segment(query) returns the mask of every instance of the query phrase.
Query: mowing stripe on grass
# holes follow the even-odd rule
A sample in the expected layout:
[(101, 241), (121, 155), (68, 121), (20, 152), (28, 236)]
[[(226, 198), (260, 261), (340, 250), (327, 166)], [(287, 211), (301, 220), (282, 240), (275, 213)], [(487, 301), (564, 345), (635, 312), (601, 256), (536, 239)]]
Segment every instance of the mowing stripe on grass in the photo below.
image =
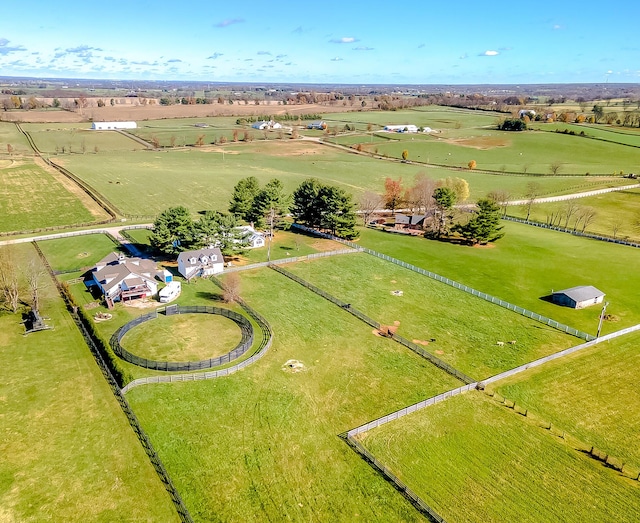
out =
[[(269, 267), (274, 270), (296, 282), (329, 301), (337, 305), (357, 318), (369, 325), (379, 330), (381, 326), (380, 323), (367, 316), (347, 303), (333, 296), (312, 284), (276, 265), (270, 263)], [(468, 384), (474, 382), (474, 379), (464, 374), (435, 356), (416, 344), (409, 341), (403, 337), (393, 333), (388, 337), (399, 343), (426, 359), (441, 369), (463, 382)]]
[(352, 242), (294, 223), (292, 226), (308, 233), (339, 242), (381, 259), (395, 264), (412, 271), (436, 280), (512, 311), (573, 336), (589, 341), (595, 339), (594, 336), (558, 322), (552, 319), (518, 306), (486, 293), (482, 292), (450, 279), (395, 258), (386, 255), (370, 249), (361, 247)]

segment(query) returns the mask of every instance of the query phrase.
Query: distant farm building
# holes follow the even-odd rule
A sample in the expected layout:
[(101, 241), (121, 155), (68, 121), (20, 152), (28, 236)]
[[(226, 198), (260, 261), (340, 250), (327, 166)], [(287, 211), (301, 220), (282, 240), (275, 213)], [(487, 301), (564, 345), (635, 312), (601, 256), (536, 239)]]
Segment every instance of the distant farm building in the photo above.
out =
[(519, 118), (523, 118), (527, 115), (529, 118), (533, 118), (536, 116), (536, 112), (534, 110), (524, 109), (520, 109), (518, 115)]
[(87, 282), (87, 286), (97, 286), (102, 293), (108, 307), (111, 308), (115, 302), (156, 296), (158, 285), (155, 278), (162, 279), (162, 273), (157, 270), (155, 265), (152, 261), (138, 258), (129, 258), (120, 253), (114, 253), (110, 254), (96, 264), (91, 271), (91, 280)]
[(394, 215), (394, 227), (397, 229), (416, 229), (424, 227), (424, 220), (426, 219), (426, 215), (407, 215), (399, 213)]
[(251, 248), (257, 248), (265, 246), (265, 235), (260, 232), (256, 231), (253, 227), (249, 226), (241, 226), (234, 228), (237, 230), (242, 232), (243, 236), (242, 243)]
[(203, 277), (215, 274), (220, 273), (224, 270), (224, 258), (219, 248), (206, 248), (193, 251), (186, 251), (179, 254), (178, 259), (178, 272), (188, 280), (194, 277)]
[(319, 120), (321, 121), (314, 121), (310, 123), (307, 125), (307, 129), (323, 130), (327, 128), (327, 126), (326, 122)]
[(133, 121), (126, 121), (124, 122), (93, 122), (91, 129), (94, 130), (109, 130), (132, 129), (137, 129), (137, 123)]
[(278, 129), (283, 128), (281, 124), (272, 120), (266, 121), (262, 120), (264, 121), (259, 121), (252, 124), (252, 128), (260, 130)]
[(383, 131), (390, 132), (396, 132), (401, 133), (405, 132), (410, 133), (415, 133), (419, 132), (419, 128), (412, 124), (403, 124), (401, 125), (386, 125), (383, 129)]
[(554, 292), (553, 291), (552, 298), (553, 303), (565, 306), (572, 308), (579, 309), (603, 302), (605, 294), (593, 286), (578, 286), (571, 288)]

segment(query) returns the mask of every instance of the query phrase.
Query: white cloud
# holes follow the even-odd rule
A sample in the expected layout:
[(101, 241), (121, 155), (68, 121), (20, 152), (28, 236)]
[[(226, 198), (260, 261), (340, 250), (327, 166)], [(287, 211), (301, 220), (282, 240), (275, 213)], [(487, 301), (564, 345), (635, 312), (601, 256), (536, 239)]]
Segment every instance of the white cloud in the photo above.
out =
[(352, 37), (341, 37), (343, 38), (335, 39), (331, 39), (330, 42), (333, 43), (343, 44), (347, 43), (354, 43), (358, 41), (356, 38)]
[(236, 18), (234, 19), (227, 19), (220, 22), (214, 25), (216, 27), (221, 28), (228, 27), (228, 26), (244, 22), (244, 19), (240, 18)]
[(375, 49), (370, 47), (364, 46), (357, 46), (359, 47), (354, 47), (353, 50), (358, 51), (370, 51)]
[(499, 55), (499, 52), (494, 50), (488, 50), (478, 55), (481, 56), (495, 56)]
[(339, 57), (335, 57), (330, 60), (336, 62), (338, 61), (342, 61), (343, 59)]
[(207, 57), (207, 59), (211, 59), (213, 60), (218, 58), (224, 55), (223, 54), (223, 53), (214, 52), (213, 54)]

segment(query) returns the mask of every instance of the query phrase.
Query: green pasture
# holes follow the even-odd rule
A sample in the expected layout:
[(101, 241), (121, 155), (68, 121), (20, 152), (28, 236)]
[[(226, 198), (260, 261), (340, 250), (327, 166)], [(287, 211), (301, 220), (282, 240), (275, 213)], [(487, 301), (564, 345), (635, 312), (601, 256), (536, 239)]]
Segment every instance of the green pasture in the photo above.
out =
[[(456, 168), (466, 168), (471, 160), (477, 161), (477, 170), (540, 175), (552, 175), (551, 164), (560, 164), (556, 175), (610, 175), (637, 171), (639, 150), (621, 144), (562, 134), (531, 131), (521, 132), (512, 132), (493, 130), (485, 130), (470, 137), (466, 131), (459, 131), (449, 137), (448, 133), (426, 136), (397, 133), (397, 140), (374, 146), (374, 153), (400, 159), (403, 151), (408, 150), (408, 160)], [(367, 137), (363, 136), (362, 145), (368, 151)]]
[[(26, 137), (18, 129), (14, 123), (0, 122), (0, 170), (8, 165), (8, 161), (13, 156), (17, 156), (31, 154), (32, 150)], [(9, 154), (8, 144), (13, 148), (13, 152)]]
[(156, 319), (145, 322), (126, 333), (121, 342), (121, 346), (137, 356), (151, 360), (177, 362), (198, 361), (218, 357), (230, 352), (240, 343), (242, 336), (239, 326), (230, 319), (219, 315), (207, 314), (183, 314), (168, 317), (160, 314)]
[[(77, 328), (69, 316), (51, 281), (45, 275), (40, 295), (42, 314), (54, 329), (23, 335), (25, 328), (20, 322), (20, 316), (0, 311), (0, 353), (3, 363), (0, 370), (0, 424), (2, 431), (0, 442), (0, 519), (4, 521), (98, 521), (108, 523), (116, 521), (179, 521), (174, 507)], [(21, 245), (15, 251), (26, 258), (37, 256), (29, 245)]]
[(195, 212), (211, 209), (226, 210), (235, 185), (239, 180), (248, 176), (256, 176), (263, 185), (273, 178), (281, 179), (287, 191), (294, 191), (306, 178), (313, 177), (351, 192), (355, 197), (367, 190), (382, 192), (385, 178), (403, 179), (409, 186), (417, 174), (424, 173), (433, 178), (462, 177), (469, 181), (472, 200), (482, 197), (490, 191), (505, 188), (515, 197), (525, 195), (527, 184), (533, 181), (539, 183), (544, 194), (554, 194), (621, 183), (616, 179), (547, 177), (501, 176), (465, 170), (450, 170), (376, 159), (365, 155), (354, 154), (313, 143), (289, 140), (246, 144), (228, 144), (224, 147), (179, 149), (159, 152), (145, 151), (101, 154), (99, 163), (94, 155), (75, 155), (55, 158), (58, 162), (102, 194), (125, 214), (153, 216), (170, 206), (183, 205)]
[(601, 521), (636, 522), (640, 516), (640, 488), (637, 482), (623, 478), (615, 471), (567, 446), (563, 440), (478, 392), (471, 392), (432, 406), (375, 429), (361, 437), (363, 445), (447, 521), (473, 521), (498, 522), (513, 521), (536, 523), (540, 521)]
[(517, 403), (519, 407), (527, 409), (559, 429), (566, 431), (586, 444), (591, 445), (633, 467), (640, 470), (640, 449), (637, 443), (637, 428), (640, 423), (640, 413), (638, 409), (636, 376), (640, 368), (639, 333), (633, 333), (592, 347), (496, 383), (491, 386), (508, 399)]
[[(480, 380), (581, 342), (563, 333), (420, 274), (366, 254), (333, 257), (288, 265), (284, 268), (342, 300), (384, 325), (398, 326), (398, 334), (422, 346), (430, 352), (471, 377)], [(391, 295), (396, 290), (402, 291), (402, 296)], [(504, 346), (497, 346), (498, 341), (504, 342)], [(516, 340), (515, 344), (507, 343)]]
[(65, 187), (49, 173), (31, 160), (0, 160), (0, 232), (14, 232), (35, 230), (51, 227), (94, 222), (94, 218), (77, 197), (67, 191)]
[[(636, 129), (594, 124), (577, 124), (556, 122), (552, 123), (542, 123), (534, 122), (528, 125), (531, 128), (551, 132), (562, 132), (565, 130), (572, 131), (579, 136), (583, 132), (586, 137), (604, 141), (617, 143), (638, 148), (640, 145), (640, 132)], [(640, 155), (640, 150), (636, 152)]]
[[(340, 309), (270, 269), (241, 272), (242, 296), (272, 324), (275, 344), (260, 361), (227, 378), (200, 382), (134, 387), (127, 396), (161, 456), (193, 516), (199, 521), (308, 521), (424, 521), (416, 510), (338, 437), (344, 430), (454, 386), (457, 381), (396, 343), (373, 335), (371, 329)], [(285, 363), (293, 359), (303, 363), (304, 370), (293, 374)]]
[(87, 234), (78, 236), (38, 241), (38, 245), (54, 271), (71, 271), (83, 269), (86, 270), (111, 253), (120, 250), (120, 246), (115, 244), (106, 234)]
[(580, 310), (555, 305), (542, 299), (553, 291), (581, 285), (592, 285), (606, 293), (605, 300), (610, 303), (608, 311), (617, 321), (605, 321), (601, 332), (605, 334), (640, 322), (640, 312), (637, 306), (637, 297), (640, 286), (640, 277), (633, 268), (637, 265), (640, 252), (633, 248), (579, 237), (520, 224), (503, 222), (505, 237), (486, 247), (470, 247), (416, 237), (399, 236), (369, 229), (361, 230), (360, 244), (431, 271), (581, 330), (595, 335), (601, 307), (590, 307)]
[[(564, 227), (566, 223), (571, 230), (575, 227), (576, 214), (570, 217), (567, 223), (567, 209), (576, 205), (579, 209), (589, 207), (595, 210), (596, 214), (591, 223), (586, 227), (585, 232), (634, 241), (640, 241), (640, 229), (638, 222), (640, 215), (640, 190), (636, 189), (609, 193), (572, 200), (568, 202), (536, 203), (531, 207), (530, 219), (547, 224), (551, 216), (561, 214), (560, 225)], [(507, 214), (518, 218), (525, 219), (527, 214), (527, 206), (510, 206)], [(636, 182), (633, 180), (626, 180), (630, 184)], [(582, 226), (578, 225), (578, 231), (582, 231)], [(553, 222), (557, 225), (558, 219)]]
[(61, 126), (57, 124), (22, 124), (24, 129), (31, 137), (39, 150), (43, 153), (48, 155), (63, 154), (76, 154), (93, 156), (93, 161), (99, 164), (103, 161), (95, 157), (101, 153), (106, 152), (116, 152), (135, 151), (145, 149), (144, 145), (116, 131), (92, 131), (89, 124), (83, 126), (72, 124)]

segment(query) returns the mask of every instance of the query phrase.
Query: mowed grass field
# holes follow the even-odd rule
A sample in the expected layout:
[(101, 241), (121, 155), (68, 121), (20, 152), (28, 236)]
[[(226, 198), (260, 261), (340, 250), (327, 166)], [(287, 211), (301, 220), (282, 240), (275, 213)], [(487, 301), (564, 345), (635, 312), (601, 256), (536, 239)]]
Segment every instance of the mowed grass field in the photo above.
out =
[[(136, 387), (127, 396), (161, 456), (193, 516), (200, 521), (356, 521), (424, 521), (417, 511), (342, 441), (337, 435), (363, 422), (453, 387), (459, 382), (392, 341), (374, 336), (369, 328), (350, 315), (270, 269), (241, 272), (242, 296), (272, 324), (275, 340), (269, 352), (255, 364), (227, 378), (201, 382)], [(305, 370), (293, 374), (285, 364), (292, 359), (302, 362)]]
[(120, 251), (120, 245), (116, 245), (113, 240), (106, 235), (99, 233), (95, 233), (48, 240), (42, 240), (37, 243), (54, 271), (71, 271), (83, 269), (87, 270), (109, 254), (113, 252)]
[[(566, 211), (571, 205), (583, 209), (588, 207), (595, 210), (596, 214), (591, 223), (586, 227), (585, 232), (634, 241), (640, 241), (640, 226), (638, 225), (640, 217), (640, 189), (632, 189), (582, 198), (568, 202), (536, 203), (531, 207), (530, 219), (541, 222), (546, 224), (552, 215), (561, 216), (560, 225), (565, 227), (566, 221)], [(527, 206), (509, 206), (507, 212), (510, 216), (525, 219), (527, 214)], [(570, 229), (575, 228), (576, 213), (569, 220), (568, 225)], [(583, 227), (579, 224), (577, 230), (581, 231)], [(558, 224), (557, 217), (553, 223)], [(634, 183), (634, 179), (627, 182)]]
[(640, 471), (640, 448), (637, 443), (637, 429), (640, 424), (640, 413), (638, 409), (638, 391), (636, 377), (640, 368), (640, 353), (638, 349), (640, 334), (634, 333), (589, 348), (562, 359), (495, 383), (491, 387), (523, 409), (527, 409), (588, 445), (592, 445)]
[(435, 168), (376, 159), (365, 155), (354, 154), (312, 142), (298, 141), (261, 141), (248, 144), (242, 143), (211, 147), (181, 149), (162, 151), (146, 151), (99, 154), (99, 163), (94, 154), (57, 156), (55, 161), (72, 172), (102, 194), (124, 214), (152, 216), (173, 205), (184, 205), (194, 212), (211, 209), (226, 210), (235, 185), (242, 177), (255, 176), (263, 184), (276, 177), (283, 182), (286, 191), (292, 192), (306, 179), (312, 177), (343, 188), (354, 195), (356, 200), (361, 193), (367, 190), (382, 192), (385, 178), (403, 179), (406, 186), (410, 186), (417, 174), (423, 173), (437, 180), (453, 176), (468, 179), (472, 201), (493, 190), (506, 189), (515, 197), (524, 196), (528, 182), (536, 181), (545, 195), (571, 192), (620, 184), (619, 179), (601, 179), (507, 176)]
[[(409, 270), (366, 254), (356, 254), (298, 263), (283, 267), (344, 301), (384, 325), (396, 326), (398, 334), (421, 345), (430, 352), (471, 377), (480, 380), (573, 345), (579, 344), (580, 340), (503, 308)], [(391, 295), (394, 290), (402, 291), (402, 296)], [(498, 346), (497, 341), (502, 341), (504, 345)], [(516, 344), (506, 343), (514, 339)]]
[[(25, 328), (20, 322), (20, 316), (0, 311), (0, 356), (3, 362), (0, 372), (0, 520), (11, 522), (62, 521), (95, 522), (134, 521), (179, 521), (172, 503), (79, 332), (68, 315), (51, 281), (46, 277), (40, 294), (42, 314), (55, 329), (23, 335)], [(27, 258), (37, 255), (29, 245), (16, 247), (15, 254)]]
[(219, 315), (205, 314), (183, 314), (175, 316), (167, 317), (160, 314), (156, 319), (145, 322), (129, 331), (121, 340), (121, 346), (137, 356), (156, 361), (182, 362), (193, 361), (199, 361), (224, 355), (234, 349), (242, 339), (241, 330), (236, 323), (229, 319)]
[(30, 159), (19, 159), (0, 160), (0, 232), (14, 232), (34, 230), (50, 227), (94, 222), (95, 218), (92, 214), (82, 203), (78, 197), (67, 190), (53, 175)]
[(484, 394), (472, 392), (448, 400), (399, 419), (360, 436), (362, 444), (448, 522), (477, 521), (495, 522), (516, 521), (536, 523), (540, 521), (599, 521), (636, 522), (640, 517), (640, 487), (638, 483), (620, 476), (617, 472), (567, 446), (562, 439), (499, 404)]
[(640, 322), (640, 312), (637, 306), (637, 295), (640, 288), (640, 279), (631, 268), (637, 264), (640, 254), (637, 249), (579, 237), (515, 223), (503, 222), (505, 237), (486, 247), (469, 247), (413, 237), (400, 236), (369, 229), (361, 230), (360, 244), (375, 250), (413, 264), (589, 333), (595, 335), (601, 308), (593, 307), (577, 310), (559, 306), (542, 299), (555, 291), (581, 285), (593, 285), (606, 294), (605, 300), (610, 303), (606, 313), (613, 315), (610, 321), (605, 321), (602, 330), (603, 335)]

